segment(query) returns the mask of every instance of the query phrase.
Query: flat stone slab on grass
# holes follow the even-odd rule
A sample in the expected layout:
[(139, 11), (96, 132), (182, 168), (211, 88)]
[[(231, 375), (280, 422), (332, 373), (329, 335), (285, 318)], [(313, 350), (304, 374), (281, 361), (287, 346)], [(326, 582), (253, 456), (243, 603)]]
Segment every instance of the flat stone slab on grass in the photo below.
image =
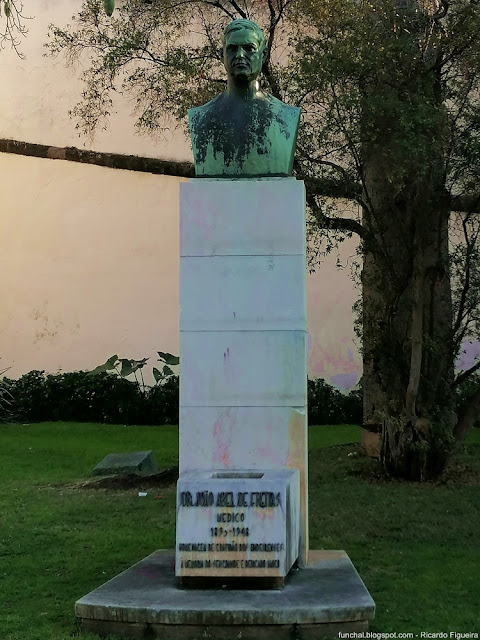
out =
[(133, 474), (141, 476), (146, 476), (157, 473), (159, 470), (152, 451), (144, 451), (120, 453), (109, 454), (103, 458), (101, 462), (96, 465), (92, 472), (92, 475), (108, 476), (109, 475), (120, 475)]
[(338, 637), (339, 632), (367, 631), (369, 622), (374, 616), (375, 604), (345, 551), (312, 551), (309, 555), (309, 563), (306, 567), (292, 570), (282, 590), (224, 589), (181, 589), (174, 577), (175, 554), (173, 550), (159, 550), (149, 556), (76, 602), (75, 611), (85, 629), (102, 635), (115, 634), (132, 638), (162, 638), (166, 640), (259, 640), (294, 640), (318, 640), (324, 637)]

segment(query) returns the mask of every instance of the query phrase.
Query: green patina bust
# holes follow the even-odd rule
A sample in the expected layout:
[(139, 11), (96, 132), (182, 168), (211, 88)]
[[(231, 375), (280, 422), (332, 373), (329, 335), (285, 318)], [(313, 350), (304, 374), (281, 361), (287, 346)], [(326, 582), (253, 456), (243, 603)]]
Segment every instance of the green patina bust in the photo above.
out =
[(300, 113), (300, 109), (287, 105), (270, 95), (263, 93), (260, 89), (258, 80), (266, 54), (265, 38), (259, 26), (250, 20), (234, 20), (225, 29), (223, 39), (223, 55), (227, 76), (227, 90), (206, 104), (189, 110), (189, 122), (194, 158), (196, 177), (224, 177), (291, 176), (293, 160)]

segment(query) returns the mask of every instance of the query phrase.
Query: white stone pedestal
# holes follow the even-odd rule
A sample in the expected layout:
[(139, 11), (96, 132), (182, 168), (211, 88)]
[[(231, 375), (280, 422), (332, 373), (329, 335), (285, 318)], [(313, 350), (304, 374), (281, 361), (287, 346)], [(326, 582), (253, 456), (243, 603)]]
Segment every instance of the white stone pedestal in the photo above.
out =
[[(241, 637), (247, 640), (288, 640), (295, 635), (308, 640), (367, 630), (376, 606), (344, 551), (312, 551), (308, 560), (306, 389), (305, 232), (304, 184), (288, 178), (255, 180), (193, 180), (181, 186), (181, 287), (180, 474), (177, 497), (177, 552), (159, 550), (77, 601), (75, 611), (85, 629), (102, 635), (117, 634), (126, 637), (189, 640), (206, 637), (219, 640)], [(283, 589), (259, 590), (258, 580), (282, 580), (299, 552), (299, 569), (288, 574)], [(229, 585), (222, 584), (233, 566), (224, 566), (222, 560), (240, 560), (239, 574), (229, 576)], [(236, 549), (208, 547), (236, 537), (244, 547)], [(201, 589), (179, 589), (177, 579), (193, 581), (200, 576)], [(241, 566), (242, 561), (266, 560), (266, 566)], [(207, 573), (194, 562), (210, 560)], [(264, 570), (270, 578), (254, 577), (247, 589), (247, 575), (261, 576)]]
[(197, 179), (181, 184), (180, 203), (180, 451), (180, 475), (190, 471), (277, 469), (298, 469), (300, 477), (300, 562), (306, 563), (308, 546), (306, 405), (307, 401), (307, 366), (305, 196), (303, 183), (292, 178), (231, 180)]

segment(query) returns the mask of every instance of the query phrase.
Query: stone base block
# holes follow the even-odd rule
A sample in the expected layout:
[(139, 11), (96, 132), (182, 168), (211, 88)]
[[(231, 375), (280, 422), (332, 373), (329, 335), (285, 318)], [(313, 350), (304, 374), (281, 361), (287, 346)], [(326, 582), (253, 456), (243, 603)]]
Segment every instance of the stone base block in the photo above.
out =
[(364, 621), (342, 624), (303, 625), (294, 627), (290, 625), (249, 625), (223, 626), (219, 625), (202, 627), (200, 631), (196, 625), (184, 625), (121, 623), (116, 623), (94, 620), (82, 620), (83, 629), (102, 636), (111, 635), (117, 635), (123, 638), (133, 638), (143, 640), (155, 638), (162, 640), (319, 640), (331, 638), (338, 639), (339, 631), (346, 633), (368, 631), (368, 622)]
[(186, 578), (242, 577), (246, 579), (285, 578), (299, 555), (300, 495), (299, 471), (290, 469), (276, 470), (261, 470), (221, 470), (189, 472), (182, 474), (177, 482), (176, 543), (176, 575)]
[(345, 551), (310, 551), (310, 564), (289, 574), (284, 589), (277, 591), (222, 589), (187, 590), (179, 587), (174, 575), (175, 553), (160, 549), (76, 602), (75, 611), (85, 629), (103, 635), (113, 634), (128, 638), (157, 638), (165, 640), (271, 640), (318, 640), (322, 638), (338, 638), (338, 632), (358, 632), (367, 630), (369, 622), (374, 616), (375, 604)]

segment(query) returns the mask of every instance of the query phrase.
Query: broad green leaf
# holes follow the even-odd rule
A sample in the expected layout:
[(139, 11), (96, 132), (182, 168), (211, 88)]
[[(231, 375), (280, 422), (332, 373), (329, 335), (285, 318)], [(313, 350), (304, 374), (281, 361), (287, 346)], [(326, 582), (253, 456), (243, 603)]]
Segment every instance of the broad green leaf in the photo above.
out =
[(159, 382), (164, 379), (164, 375), (155, 367), (153, 367), (152, 372), (156, 382), (158, 383)]
[(163, 374), (166, 376), (173, 375), (174, 373), (171, 368), (166, 365), (163, 368)]
[(103, 364), (98, 366), (93, 370), (89, 372), (88, 371), (88, 375), (93, 375), (115, 369), (115, 365), (118, 360), (118, 356), (117, 355), (113, 355)]
[(137, 361), (133, 359), (119, 359), (122, 365), (121, 374), (122, 377), (125, 377), (144, 367), (148, 360), (148, 358), (146, 358)]
[(115, 0), (104, 0), (104, 8), (107, 15), (108, 16), (112, 16), (113, 13), (115, 8)]
[(159, 360), (169, 365), (178, 365), (179, 363), (179, 357), (173, 355), (169, 353), (159, 352), (157, 352), (160, 357)]
[(120, 359), (121, 365), (121, 369), (120, 376), (125, 377), (129, 375), (133, 372), (133, 360), (127, 359)]

